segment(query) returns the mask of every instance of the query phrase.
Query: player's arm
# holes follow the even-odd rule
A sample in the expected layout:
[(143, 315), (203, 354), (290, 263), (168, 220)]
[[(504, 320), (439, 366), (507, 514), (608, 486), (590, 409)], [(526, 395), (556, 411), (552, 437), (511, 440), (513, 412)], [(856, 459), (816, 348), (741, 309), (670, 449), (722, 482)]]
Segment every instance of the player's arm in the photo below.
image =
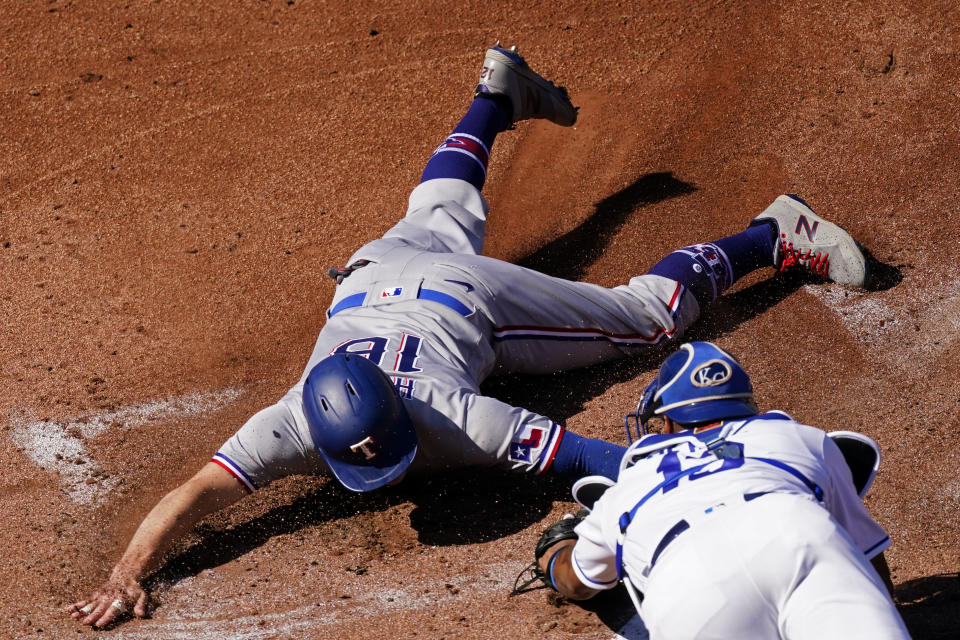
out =
[(81, 620), (83, 624), (101, 626), (109, 624), (132, 605), (134, 615), (146, 617), (149, 595), (140, 584), (143, 579), (158, 567), (170, 547), (205, 516), (233, 504), (248, 493), (247, 489), (223, 468), (213, 463), (208, 463), (188, 481), (170, 492), (156, 504), (140, 525), (106, 583), (86, 599), (79, 600), (66, 608), (72, 618)]
[(564, 540), (550, 547), (540, 560), (539, 564), (542, 571), (551, 581), (559, 593), (565, 597), (576, 600), (586, 600), (600, 592), (582, 583), (574, 571), (572, 564), (572, 552), (577, 540)]
[(620, 463), (626, 451), (625, 447), (602, 440), (583, 437), (569, 431), (564, 431), (551, 463), (547, 469), (550, 473), (571, 478), (581, 478), (587, 476), (604, 476), (616, 482), (619, 472)]
[(602, 440), (587, 438), (568, 431), (548, 418), (519, 407), (512, 406), (494, 398), (474, 393), (463, 393), (459, 400), (465, 433), (481, 449), (514, 469), (536, 473), (549, 473), (575, 479), (590, 475), (601, 475), (616, 481), (625, 448)]

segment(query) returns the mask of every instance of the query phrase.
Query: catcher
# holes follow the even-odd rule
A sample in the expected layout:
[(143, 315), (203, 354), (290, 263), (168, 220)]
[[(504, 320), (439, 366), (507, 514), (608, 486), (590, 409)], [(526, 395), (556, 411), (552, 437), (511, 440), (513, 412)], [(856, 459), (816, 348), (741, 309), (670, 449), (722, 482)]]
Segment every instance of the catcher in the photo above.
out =
[(781, 412), (757, 413), (749, 377), (733, 357), (710, 343), (692, 342), (667, 358), (643, 395), (635, 417), (642, 432), (652, 415), (664, 418), (665, 433), (642, 436), (626, 452), (616, 484), (604, 478), (586, 479), (575, 486), (575, 498), (592, 507), (547, 529), (536, 549), (535, 577), (570, 599), (586, 599), (623, 581), (651, 638), (788, 638), (793, 639), (910, 638), (890, 596), (892, 586), (882, 551), (891, 544), (886, 532), (868, 515), (862, 501), (879, 463), (879, 451), (868, 438), (844, 431), (831, 434), (797, 423)]

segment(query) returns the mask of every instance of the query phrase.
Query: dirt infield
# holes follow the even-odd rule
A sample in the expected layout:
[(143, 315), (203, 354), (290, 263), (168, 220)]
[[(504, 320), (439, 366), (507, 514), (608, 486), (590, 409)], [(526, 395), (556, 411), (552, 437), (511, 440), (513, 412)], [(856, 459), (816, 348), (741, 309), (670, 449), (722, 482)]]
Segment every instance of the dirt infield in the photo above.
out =
[[(854, 291), (793, 276), (754, 276), (727, 295), (692, 333), (732, 350), (752, 373), (760, 404), (819, 427), (860, 430), (879, 441), (885, 458), (867, 505), (894, 540), (888, 555), (902, 613), (915, 638), (956, 638), (960, 621), (959, 383), (960, 253), (960, 13), (955, 2), (489, 2), (135, 1), (123, 4), (21, 0), (2, 3), (0, 231), (4, 336), (0, 344), (0, 507), (0, 638), (73, 638), (96, 633), (66, 618), (59, 608), (101, 584), (141, 518), (163, 494), (193, 474), (252, 413), (278, 399), (300, 376), (335, 286), (325, 272), (397, 221), (429, 155), (468, 106), (484, 49), (499, 37), (569, 89), (581, 116), (572, 130), (533, 121), (497, 138), (485, 192), (492, 209), (486, 253), (563, 276), (614, 286), (643, 271), (672, 248), (737, 232), (780, 193), (794, 192), (863, 241), (875, 259), (872, 291)], [(623, 603), (613, 596), (583, 608), (538, 593), (506, 597), (541, 528), (572, 506), (563, 483), (485, 472), (411, 481), (391, 490), (356, 496), (321, 478), (289, 478), (203, 523), (154, 579), (159, 603), (152, 616), (97, 633), (100, 637), (153, 639), (614, 637)], [(485, 391), (563, 421), (577, 433), (622, 442), (622, 417), (651, 378), (660, 354), (647, 358), (549, 377), (491, 379)]]

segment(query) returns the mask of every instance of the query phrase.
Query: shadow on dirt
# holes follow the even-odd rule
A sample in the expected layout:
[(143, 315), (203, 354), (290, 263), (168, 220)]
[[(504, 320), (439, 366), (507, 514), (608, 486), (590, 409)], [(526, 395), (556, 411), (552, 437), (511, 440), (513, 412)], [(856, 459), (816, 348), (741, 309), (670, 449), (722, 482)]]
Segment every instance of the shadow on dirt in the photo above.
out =
[(410, 524), (417, 532), (419, 542), (429, 545), (455, 545), (487, 542), (522, 531), (545, 518), (557, 501), (570, 501), (570, 481), (550, 476), (517, 478), (518, 473), (497, 469), (467, 470), (425, 478), (406, 488), (403, 497), (416, 505), (410, 515)]
[(642, 176), (626, 187), (597, 203), (594, 212), (578, 226), (529, 255), (516, 262), (522, 266), (568, 280), (580, 280), (588, 267), (599, 259), (618, 231), (639, 207), (695, 192), (697, 188), (692, 184), (675, 178), (671, 172), (659, 172)]
[(913, 638), (927, 640), (944, 640), (956, 638), (960, 624), (960, 573), (945, 573), (909, 581), (896, 587), (895, 591), (898, 603), (898, 608)]
[[(233, 509), (225, 515), (215, 516), (196, 527), (194, 543), (175, 554), (148, 580), (150, 586), (169, 585), (207, 569), (227, 563), (264, 544), (271, 538), (343, 518), (384, 511), (394, 505), (412, 503), (414, 507), (410, 514), (410, 523), (422, 544), (441, 546), (489, 542), (524, 530), (546, 517), (557, 501), (570, 501), (570, 482), (556, 477), (537, 476), (518, 481), (516, 472), (494, 469), (467, 469), (408, 479), (397, 487), (366, 493), (349, 492), (332, 479), (314, 478), (298, 478), (301, 488), (300, 495), (288, 503), (264, 509), (255, 504)], [(247, 500), (270, 499), (268, 489)]]
[(900, 266), (890, 265), (882, 262), (875, 258), (869, 250), (864, 247), (864, 252), (867, 263), (869, 278), (866, 288), (869, 291), (884, 291), (898, 285), (903, 279), (903, 275)]
[(636, 640), (649, 637), (647, 631), (638, 615), (625, 586), (621, 583), (614, 588), (600, 593), (590, 600), (571, 603), (595, 614), (612, 632), (617, 633), (627, 640)]
[[(695, 184), (677, 180), (670, 171), (643, 175), (627, 187), (597, 203), (595, 212), (581, 224), (518, 262), (522, 265), (561, 278), (578, 280), (602, 254), (617, 231), (636, 210), (645, 205), (696, 192)], [(631, 380), (640, 374), (657, 368), (667, 354), (674, 350), (676, 343), (667, 343), (629, 360), (616, 361), (578, 370), (538, 376), (522, 375), (506, 375), (488, 379), (481, 387), (483, 393), (548, 416), (562, 423), (582, 411), (586, 403), (606, 391), (611, 385)], [(743, 323), (763, 313), (807, 284), (824, 283), (822, 279), (801, 269), (792, 269), (742, 289), (723, 295), (710, 306), (684, 337), (684, 341), (699, 340), (712, 341), (734, 331)], [(904, 279), (900, 267), (883, 263), (865, 249), (870, 276), (867, 291), (884, 291), (897, 285)], [(625, 413), (634, 407), (623, 407)]]

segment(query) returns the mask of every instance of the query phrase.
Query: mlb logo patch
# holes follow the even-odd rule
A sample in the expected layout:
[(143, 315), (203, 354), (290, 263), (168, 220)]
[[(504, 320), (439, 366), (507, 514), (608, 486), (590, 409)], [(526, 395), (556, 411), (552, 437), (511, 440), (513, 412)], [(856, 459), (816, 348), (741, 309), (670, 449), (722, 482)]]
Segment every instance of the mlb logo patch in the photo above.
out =
[(383, 290), (380, 295), (381, 298), (394, 297), (400, 296), (403, 291), (403, 287), (390, 287)]

